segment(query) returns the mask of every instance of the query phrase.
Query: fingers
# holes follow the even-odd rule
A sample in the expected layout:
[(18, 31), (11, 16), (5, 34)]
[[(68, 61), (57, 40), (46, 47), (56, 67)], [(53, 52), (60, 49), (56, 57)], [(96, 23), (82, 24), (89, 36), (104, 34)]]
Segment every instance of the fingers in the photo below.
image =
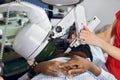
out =
[(79, 35), (81, 35), (81, 33), (85, 33), (83, 34), (87, 33), (86, 34), (90, 32), (91, 32), (85, 25), (82, 30), (81, 28)]
[(59, 68), (59, 65), (61, 65), (61, 62), (55, 61), (50, 61), (51, 63), (51, 68)]
[(68, 74), (68, 70), (64, 69), (66, 68), (61, 68), (61, 66), (63, 63), (55, 61), (54, 64), (53, 68), (51, 69), (54, 71), (50, 71), (50, 75), (56, 76), (60, 76), (59, 71), (63, 73), (63, 74), (67, 76)]
[(83, 69), (72, 69), (68, 71), (69, 76), (71, 74), (75, 75), (80, 74), (86, 71)]
[(76, 61), (77, 63), (80, 57), (76, 55), (75, 55), (71, 57), (71, 59), (66, 62), (61, 64), (61, 66), (65, 67), (68, 66), (72, 67), (73, 65), (77, 64)]
[(80, 31), (79, 35), (80, 41), (82, 44), (87, 44), (87, 41), (86, 41), (89, 37), (90, 33), (89, 29), (86, 27), (85, 27)]
[(86, 42), (86, 38), (84, 36), (80, 36), (80, 42), (83, 44), (87, 43)]
[(64, 70), (69, 69), (71, 68), (69, 67), (71, 67), (73, 63), (69, 62), (67, 62), (62, 64), (61, 63), (60, 68)]
[(60, 76), (58, 72), (54, 71), (50, 71), (45, 75), (50, 75), (58, 77), (59, 76)]
[(64, 75), (68, 77), (69, 75), (68, 74), (68, 70), (64, 68), (62, 68), (58, 71), (61, 71)]
[(86, 26), (83, 26), (83, 30), (91, 31), (86, 27)]
[(74, 55), (68, 62), (64, 63), (63, 62), (60, 66), (60, 68), (65, 68), (69, 69), (73, 68), (74, 65), (78, 65), (78, 63), (76, 63), (79, 59), (80, 61), (80, 57), (76, 55)]

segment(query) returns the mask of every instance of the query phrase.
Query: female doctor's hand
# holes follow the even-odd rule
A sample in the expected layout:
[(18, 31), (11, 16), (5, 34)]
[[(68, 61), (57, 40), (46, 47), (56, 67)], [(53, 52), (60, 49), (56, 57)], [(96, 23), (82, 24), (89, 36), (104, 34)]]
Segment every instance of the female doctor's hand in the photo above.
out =
[(80, 42), (86, 44), (92, 45), (99, 46), (99, 44), (102, 44), (99, 42), (103, 41), (98, 37), (86, 27), (84, 27), (80, 32), (79, 34)]

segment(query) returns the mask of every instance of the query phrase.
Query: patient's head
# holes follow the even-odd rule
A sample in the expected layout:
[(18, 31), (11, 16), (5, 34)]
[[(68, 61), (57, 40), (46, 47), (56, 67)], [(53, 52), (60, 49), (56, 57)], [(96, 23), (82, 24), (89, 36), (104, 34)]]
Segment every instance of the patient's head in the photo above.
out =
[(93, 59), (93, 57), (91, 52), (90, 49), (89, 45), (80, 45), (80, 46), (72, 48), (72, 51), (68, 54), (64, 54), (64, 51), (60, 51), (58, 52), (56, 57), (64, 57), (62, 56), (67, 57), (73, 57), (71, 56), (76, 55), (86, 58), (90, 58), (91, 62)]

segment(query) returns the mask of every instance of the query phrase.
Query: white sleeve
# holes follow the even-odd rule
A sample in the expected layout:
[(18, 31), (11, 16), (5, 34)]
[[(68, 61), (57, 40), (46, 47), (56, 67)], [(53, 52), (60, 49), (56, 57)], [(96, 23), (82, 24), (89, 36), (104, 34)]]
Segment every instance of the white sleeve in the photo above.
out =
[(18, 80), (30, 80), (30, 79), (27, 74), (26, 72), (24, 75), (17, 79)]
[(102, 71), (100, 75), (98, 76), (93, 75), (96, 79), (97, 80), (117, 80), (112, 74), (108, 72), (103, 70), (104, 69), (101, 69)]

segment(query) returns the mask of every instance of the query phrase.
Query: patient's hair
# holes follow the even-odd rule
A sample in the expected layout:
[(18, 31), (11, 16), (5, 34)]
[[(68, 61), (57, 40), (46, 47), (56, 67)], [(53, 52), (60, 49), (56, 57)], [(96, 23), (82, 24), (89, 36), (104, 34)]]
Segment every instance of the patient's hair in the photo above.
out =
[(64, 51), (58, 51), (56, 55), (56, 57), (73, 57), (71, 56), (76, 55), (86, 58), (90, 58), (91, 62), (93, 59), (93, 58), (89, 45), (85, 44), (86, 45), (81, 45), (77, 47), (72, 48), (72, 51), (68, 54), (64, 54)]

